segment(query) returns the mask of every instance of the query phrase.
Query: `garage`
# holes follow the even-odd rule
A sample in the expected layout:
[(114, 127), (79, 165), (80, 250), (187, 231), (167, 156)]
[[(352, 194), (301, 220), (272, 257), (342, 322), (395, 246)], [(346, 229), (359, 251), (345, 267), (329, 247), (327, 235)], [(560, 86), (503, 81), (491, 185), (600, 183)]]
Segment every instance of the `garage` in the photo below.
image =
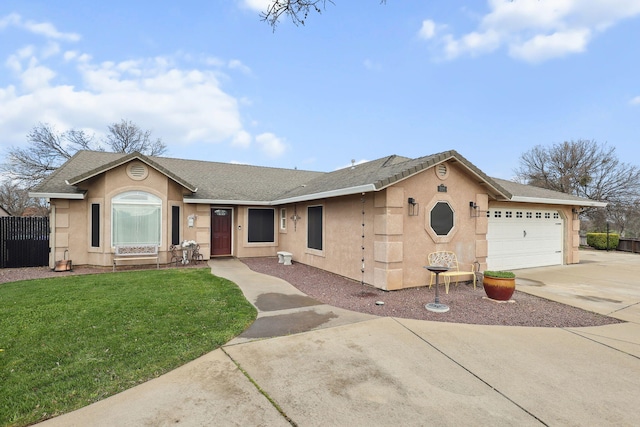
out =
[(563, 219), (557, 210), (510, 208), (499, 207), (488, 211), (488, 231), (487, 235), (488, 247), (487, 265), (489, 270), (507, 270), (556, 265), (563, 265), (563, 246), (564, 224)]

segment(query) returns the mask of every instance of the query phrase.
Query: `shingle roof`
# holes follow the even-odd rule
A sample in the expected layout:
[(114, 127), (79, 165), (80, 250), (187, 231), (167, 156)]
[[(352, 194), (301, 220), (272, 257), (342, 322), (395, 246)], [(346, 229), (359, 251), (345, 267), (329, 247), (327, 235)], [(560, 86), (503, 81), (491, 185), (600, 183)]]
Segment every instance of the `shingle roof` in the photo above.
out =
[(542, 198), (564, 204), (584, 205), (586, 199), (489, 177), (454, 150), (413, 159), (394, 155), (328, 173), (215, 162), (146, 156), (137, 153), (129, 154), (87, 151), (80, 151), (45, 180), (33, 193), (40, 197), (78, 197), (83, 193), (74, 185), (133, 159), (141, 160), (192, 192), (186, 199), (196, 203), (209, 203), (222, 202), (244, 204), (277, 204), (371, 191), (377, 191), (443, 162), (454, 162), (464, 169), (497, 200), (508, 200), (518, 198)]
[(604, 207), (607, 204), (605, 203), (583, 198), (573, 195), (533, 186), (496, 178), (493, 178), (497, 183), (514, 195), (511, 200), (513, 201), (530, 202), (553, 203), (569, 205)]

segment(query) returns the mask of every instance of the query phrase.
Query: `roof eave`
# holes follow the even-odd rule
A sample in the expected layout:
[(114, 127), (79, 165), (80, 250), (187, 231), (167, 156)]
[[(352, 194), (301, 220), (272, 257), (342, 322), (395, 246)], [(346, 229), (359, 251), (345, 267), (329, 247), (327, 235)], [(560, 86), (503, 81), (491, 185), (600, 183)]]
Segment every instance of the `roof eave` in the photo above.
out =
[(84, 200), (87, 192), (79, 193), (60, 193), (38, 192), (29, 192), (29, 197), (35, 198), (58, 199)]
[(268, 206), (272, 205), (272, 202), (266, 201), (236, 200), (224, 199), (211, 199), (203, 198), (183, 197), (183, 203), (192, 204), (199, 204), (222, 205), (236, 205), (259, 206)]
[(510, 201), (514, 202), (531, 203), (547, 204), (560, 205), (571, 206), (594, 207), (606, 207), (609, 203), (586, 199), (582, 200), (556, 199), (535, 197), (513, 196)]
[(307, 194), (298, 196), (275, 200), (270, 203), (273, 205), (280, 205), (292, 203), (302, 202), (321, 199), (342, 196), (358, 194), (375, 191), (378, 190), (374, 184), (366, 184), (363, 185), (339, 189), (316, 193)]

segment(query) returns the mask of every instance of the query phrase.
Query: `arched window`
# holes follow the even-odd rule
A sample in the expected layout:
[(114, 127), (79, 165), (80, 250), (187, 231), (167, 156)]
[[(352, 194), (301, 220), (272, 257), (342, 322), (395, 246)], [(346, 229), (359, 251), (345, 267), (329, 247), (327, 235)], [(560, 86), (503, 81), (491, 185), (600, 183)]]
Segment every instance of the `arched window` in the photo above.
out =
[(140, 191), (130, 191), (119, 194), (112, 199), (112, 246), (120, 245), (143, 244), (153, 244), (160, 245), (161, 239), (161, 226), (162, 222), (161, 213), (162, 203), (161, 199), (151, 194)]

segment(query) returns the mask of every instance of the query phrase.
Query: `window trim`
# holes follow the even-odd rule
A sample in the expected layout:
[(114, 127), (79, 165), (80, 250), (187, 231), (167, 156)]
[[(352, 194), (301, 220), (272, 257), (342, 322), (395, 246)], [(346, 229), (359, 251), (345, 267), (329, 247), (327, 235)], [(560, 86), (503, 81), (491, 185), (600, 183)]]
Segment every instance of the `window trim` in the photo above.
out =
[[(444, 237), (449, 236), (455, 227), (456, 222), (456, 218), (455, 211), (451, 205), (448, 201), (441, 200), (434, 203), (429, 212), (429, 225), (435, 234), (440, 237)], [(438, 230), (435, 229), (433, 225), (434, 221), (433, 220), (433, 215), (435, 208), (442, 204), (446, 204), (449, 209), (451, 213), (451, 226), (448, 231), (444, 234), (439, 234)]]
[[(275, 208), (255, 207), (247, 207), (247, 222), (246, 243), (250, 245), (276, 245), (276, 225), (275, 223), (276, 219)], [(271, 240), (260, 240), (252, 241), (251, 238), (252, 233), (251, 220), (251, 212), (255, 212), (257, 211), (267, 211), (271, 212), (271, 227), (270, 231), (271, 235)]]
[(280, 230), (282, 231), (286, 231), (287, 227), (287, 209), (285, 208), (280, 208), (280, 217), (279, 222)]
[[(110, 243), (112, 248), (115, 248), (116, 244), (121, 244), (115, 242), (116, 224), (114, 216), (115, 209), (117, 205), (146, 206), (156, 207), (159, 213), (158, 238), (158, 242), (136, 242), (142, 244), (157, 244), (159, 247), (162, 243), (163, 231), (163, 200), (158, 196), (147, 191), (139, 190), (128, 190), (114, 195), (110, 200), (111, 204), (110, 208), (111, 212), (111, 223)], [(128, 201), (124, 198), (135, 195), (145, 195), (148, 201)]]
[[(325, 212), (324, 205), (313, 205), (307, 206), (307, 231), (306, 248), (310, 253), (323, 254), (325, 246), (325, 229), (326, 229), (324, 216)], [(319, 221), (320, 227), (320, 240), (319, 238), (320, 247), (310, 247), (310, 235), (311, 227), (315, 225), (312, 218), (314, 218), (311, 212), (312, 209), (320, 209)]]
[(93, 249), (97, 249), (102, 246), (101, 237), (102, 219), (101, 208), (101, 204), (92, 202), (90, 205), (90, 247)]
[(180, 205), (171, 205), (171, 221), (170, 225), (171, 239), (171, 245), (179, 245), (181, 242), (181, 224), (182, 210)]

